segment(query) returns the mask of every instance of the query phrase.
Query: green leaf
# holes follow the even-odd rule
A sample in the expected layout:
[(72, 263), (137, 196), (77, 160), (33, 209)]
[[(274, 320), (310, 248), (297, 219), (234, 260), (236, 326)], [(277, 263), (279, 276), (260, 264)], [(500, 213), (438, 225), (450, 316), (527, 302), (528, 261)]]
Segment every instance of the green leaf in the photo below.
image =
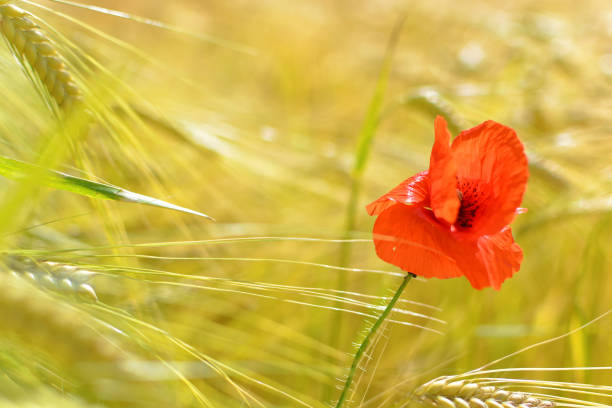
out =
[(115, 186), (91, 181), (54, 171), (35, 165), (6, 157), (0, 156), (0, 175), (10, 179), (21, 181), (26, 180), (53, 188), (63, 190), (90, 197), (137, 203), (169, 209), (196, 215), (214, 220), (212, 217), (202, 213), (147, 196), (132, 192)]

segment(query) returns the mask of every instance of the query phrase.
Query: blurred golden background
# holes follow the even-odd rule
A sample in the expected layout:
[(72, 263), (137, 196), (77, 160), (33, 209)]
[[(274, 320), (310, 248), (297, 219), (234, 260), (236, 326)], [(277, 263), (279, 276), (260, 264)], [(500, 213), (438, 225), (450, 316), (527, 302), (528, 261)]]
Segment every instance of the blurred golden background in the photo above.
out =
[[(12, 325), (0, 342), (0, 391), (8, 401), (53, 406), (55, 400), (106, 406), (329, 406), (336, 397), (364, 329), (380, 311), (399, 283), (399, 270), (377, 259), (370, 238), (374, 219), (367, 216), (364, 206), (409, 176), (428, 167), (435, 115), (445, 115), (454, 135), (489, 118), (513, 127), (525, 144), (530, 161), (530, 180), (523, 206), (530, 210), (513, 223), (514, 234), (525, 255), (521, 271), (497, 290), (474, 291), (465, 279), (416, 281), (407, 286), (401, 305), (367, 354), (348, 407), (407, 407), (414, 387), (437, 376), (464, 373), (520, 349), (584, 325), (610, 309), (612, 294), (611, 224), (612, 192), (612, 5), (602, 1), (405, 1), (90, 1), (82, 3), (35, 0), (10, 2), (31, 13), (57, 46), (81, 86), (93, 120), (65, 141), (56, 127), (58, 121), (7, 46), (1, 50), (0, 154), (35, 162), (50, 144), (59, 143), (65, 151), (52, 167), (72, 175), (105, 182), (209, 214), (216, 222), (151, 207), (88, 199), (65, 192), (33, 189), (26, 196), (15, 195), (15, 183), (2, 181), (3, 201), (17, 200), (3, 221), (20, 220), (4, 239), (5, 253), (29, 259), (28, 263), (6, 266), (26, 280), (21, 300), (36, 304), (40, 296), (76, 315), (66, 337), (89, 326), (106, 335), (119, 355), (105, 363), (91, 361), (88, 348), (53, 351), (68, 339), (47, 334), (33, 341), (29, 332), (40, 315), (25, 315), (33, 324)], [(501, 362), (495, 368), (543, 368), (604, 367), (612, 364), (612, 320), (609, 316), (564, 338)], [(98, 300), (87, 301), (41, 285), (45, 260), (69, 264), (94, 273), (89, 283)], [(572, 370), (499, 373), (504, 378), (612, 385), (611, 370)], [(573, 398), (610, 406), (610, 386), (605, 397), (573, 394)], [(5, 318), (15, 310), (7, 300), (0, 311)]]

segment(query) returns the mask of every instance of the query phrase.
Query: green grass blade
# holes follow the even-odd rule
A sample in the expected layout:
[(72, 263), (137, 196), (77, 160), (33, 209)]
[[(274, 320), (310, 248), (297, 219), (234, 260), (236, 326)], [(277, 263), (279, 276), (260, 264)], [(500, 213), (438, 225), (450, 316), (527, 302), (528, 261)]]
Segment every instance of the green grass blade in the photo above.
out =
[(174, 210), (199, 216), (213, 220), (213, 218), (205, 214), (170, 203), (144, 195), (136, 193), (114, 186), (83, 179), (58, 172), (46, 169), (42, 167), (6, 157), (0, 156), (0, 175), (10, 179), (19, 181), (26, 180), (53, 188), (66, 191), (93, 198), (106, 199), (143, 204)]

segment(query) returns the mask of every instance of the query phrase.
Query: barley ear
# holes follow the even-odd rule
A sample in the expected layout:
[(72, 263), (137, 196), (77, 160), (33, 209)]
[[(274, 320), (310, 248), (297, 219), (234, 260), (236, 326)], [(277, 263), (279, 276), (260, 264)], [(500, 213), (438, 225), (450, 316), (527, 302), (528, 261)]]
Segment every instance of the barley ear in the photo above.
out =
[(95, 288), (91, 279), (97, 274), (86, 269), (73, 265), (57, 262), (43, 260), (39, 260), (18, 256), (8, 256), (5, 261), (11, 272), (18, 277), (24, 278), (34, 284), (45, 289), (69, 295), (73, 295), (84, 301), (99, 301)]
[(74, 104), (82, 99), (82, 95), (66, 65), (65, 61), (59, 53), (56, 47), (43, 30), (35, 23), (32, 15), (24, 10), (5, 0), (0, 0), (0, 27), (3, 35), (13, 51), (22, 62), (26, 60), (31, 69), (38, 77), (50, 95), (61, 109), (69, 111)]
[[(54, 359), (63, 364), (69, 365), (73, 369), (80, 369), (79, 364), (84, 357), (87, 362), (104, 362), (116, 367), (120, 366), (125, 356), (124, 352), (117, 347), (110, 339), (111, 332), (88, 314), (41, 292), (29, 285), (24, 280), (1, 271), (0, 276), (0, 292), (4, 295), (0, 296), (0, 330), (4, 336), (19, 338), (23, 343), (52, 355)], [(49, 343), (54, 344), (51, 349)]]
[(540, 399), (523, 392), (512, 392), (489, 385), (484, 385), (467, 380), (455, 380), (451, 377), (440, 377), (420, 386), (415, 392), (417, 399), (424, 407), (435, 408), (555, 408), (555, 402)]

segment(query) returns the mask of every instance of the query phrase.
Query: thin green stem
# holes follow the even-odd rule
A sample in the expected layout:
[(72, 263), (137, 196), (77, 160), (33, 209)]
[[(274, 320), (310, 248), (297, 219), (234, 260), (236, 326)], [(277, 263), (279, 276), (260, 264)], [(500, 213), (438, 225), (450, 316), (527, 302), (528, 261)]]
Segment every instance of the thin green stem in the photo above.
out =
[[(349, 199), (346, 212), (345, 233), (345, 238), (350, 238), (350, 234), (354, 230), (357, 206), (358, 200), (362, 185), (362, 178), (370, 153), (375, 134), (380, 122), (384, 99), (391, 71), (393, 58), (402, 30), (407, 15), (404, 11), (398, 17), (394, 25), (389, 39), (387, 45), (381, 68), (377, 80), (375, 90), (368, 107), (364, 121), (361, 127), (357, 143), (351, 175), (351, 186)], [(346, 264), (350, 255), (350, 244), (346, 243), (342, 245), (340, 265)]]
[[(407, 14), (404, 10), (398, 17), (392, 29), (386, 48), (383, 61), (379, 72), (375, 89), (367, 110), (365, 118), (360, 130), (351, 173), (351, 180), (350, 193), (346, 209), (343, 239), (350, 239), (355, 228), (357, 211), (359, 198), (362, 187), (362, 179), (371, 149), (375, 134), (379, 124), (385, 95), (392, 66), (393, 58)], [(342, 341), (342, 323), (341, 314), (337, 313), (334, 318), (333, 327), (337, 328), (330, 335), (330, 345), (337, 348)], [(339, 265), (348, 266), (351, 255), (351, 242), (343, 242), (340, 247), (340, 254)], [(336, 289), (347, 290), (348, 279), (347, 273), (342, 271), (337, 275)]]
[(404, 277), (402, 282), (389, 303), (372, 327), (370, 329), (358, 349), (354, 357), (350, 370), (339, 399), (336, 405), (336, 408), (341, 408), (346, 399), (356, 371), (361, 359), (371, 340), (379, 328), (389, 315), (409, 281), (412, 279), (413, 275), (409, 273)]

